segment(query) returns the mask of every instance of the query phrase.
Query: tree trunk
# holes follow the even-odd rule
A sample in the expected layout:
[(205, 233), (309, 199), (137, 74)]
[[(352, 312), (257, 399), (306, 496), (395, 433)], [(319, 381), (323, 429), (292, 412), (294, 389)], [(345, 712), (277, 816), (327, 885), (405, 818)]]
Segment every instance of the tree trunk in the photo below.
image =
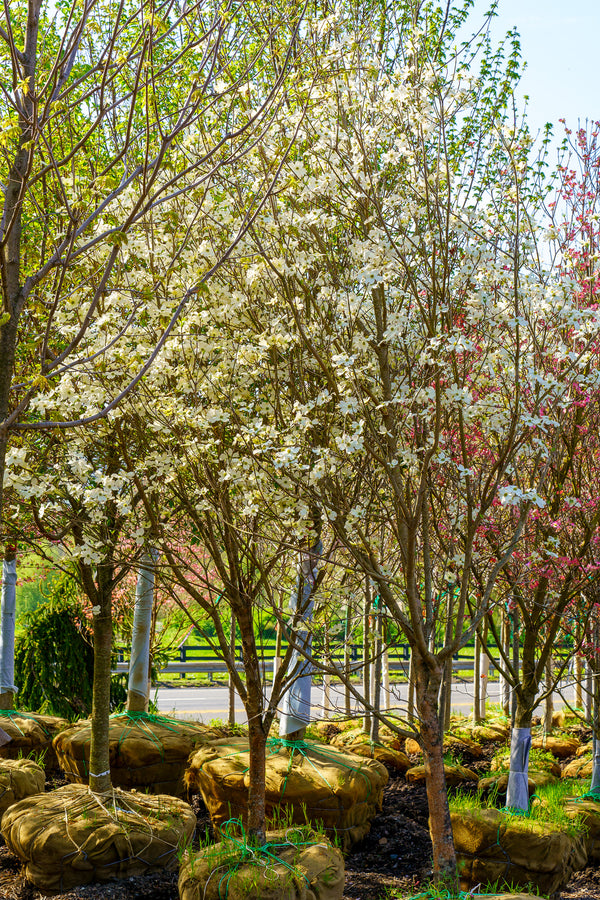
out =
[(407, 698), (407, 720), (410, 724), (414, 721), (415, 715), (415, 677), (414, 654), (413, 650), (411, 648), (410, 655), (408, 675)]
[(383, 673), (384, 710), (388, 711), (391, 707), (390, 690), (389, 654), (389, 649), (387, 643), (387, 639), (383, 639), (385, 644), (382, 661)]
[(344, 691), (344, 696), (345, 714), (348, 718), (352, 715), (350, 689), (349, 685), (351, 673), (352, 651), (350, 644), (350, 637), (352, 614), (352, 606), (349, 598), (346, 605), (345, 631), (344, 654), (344, 678), (345, 682)]
[[(453, 662), (451, 656), (446, 662), (444, 667), (441, 692), (440, 697), (440, 722), (443, 731), (450, 727), (452, 685), (453, 673)], [(444, 645), (448, 646), (452, 641), (454, 626), (454, 607), (455, 595), (454, 588), (448, 588), (446, 595), (446, 619), (444, 639)]]
[[(370, 633), (371, 621), (370, 617), (372, 598), (372, 591), (369, 577), (367, 576), (365, 580), (364, 608), (363, 615), (363, 695), (366, 701), (369, 702), (371, 693), (370, 674), (371, 674)], [(370, 735), (371, 727), (371, 716), (366, 708), (363, 720), (363, 732)]]
[[(306, 657), (311, 652), (312, 632), (305, 627), (297, 630), (294, 637), (302, 651), (294, 650), (289, 671), (294, 679), (282, 697), (282, 709), (280, 719), (280, 736), (295, 740), (302, 738), (310, 719), (312, 670), (311, 664)], [(299, 610), (303, 621), (308, 625), (311, 621), (314, 604), (313, 591), (318, 572), (318, 562), (323, 550), (321, 540), (318, 536), (309, 553), (301, 552), (298, 576), (292, 599), (291, 606), (294, 611)]]
[(482, 639), (480, 645), (480, 720), (485, 720), (486, 716), (486, 707), (488, 686), (489, 674), (489, 657), (486, 651), (487, 645), (488, 629), (486, 620), (484, 625)]
[[(503, 712), (507, 717), (510, 713), (510, 705), (511, 691), (509, 679), (500, 674), (500, 685), (501, 701)], [(511, 651), (510, 644), (510, 624), (508, 614), (504, 608), (502, 611), (502, 631), (501, 638), (504, 651), (507, 657), (510, 658)]]
[(16, 559), (16, 548), (7, 544), (5, 551), (3, 563), (0, 611), (0, 709), (5, 710), (13, 709), (16, 690), (14, 683), (14, 648), (16, 605), (16, 584), (17, 580)]
[(531, 740), (531, 723), (537, 687), (528, 675), (528, 671), (531, 667), (531, 660), (525, 659), (526, 646), (524, 650), (523, 670), (527, 681), (516, 694), (517, 698), (515, 721), (512, 731), (510, 765), (506, 804), (508, 808), (525, 810), (529, 809), (528, 776), (529, 754)]
[(105, 793), (111, 790), (109, 750), (110, 685), (111, 681), (112, 621), (111, 594), (99, 591), (100, 604), (94, 608), (93, 623), (94, 651), (93, 692), (91, 727), (89, 787), (95, 793)]
[(127, 712), (140, 712), (147, 711), (149, 698), (148, 683), (150, 664), (150, 643), (152, 619), (152, 613), (154, 601), (154, 561), (150, 553), (144, 553), (141, 558), (137, 582), (131, 645), (131, 656), (129, 670)]
[(433, 671), (428, 669), (413, 648), (413, 656), (415, 672), (417, 709), (420, 723), (420, 733), (425, 754), (426, 786), (429, 809), (429, 825), (433, 848), (433, 867), (435, 880), (443, 883), (448, 890), (454, 885), (457, 890), (456, 877), (456, 862), (444, 769), (442, 734), (440, 728), (438, 710), (438, 698), (442, 672), (440, 667)]
[[(230, 726), (234, 725), (236, 717), (235, 710), (235, 687), (231, 672), (228, 677), (228, 722)], [(236, 619), (232, 610), (230, 621), (230, 639), (229, 648), (232, 658), (235, 659), (236, 653)], [(274, 661), (273, 682), (277, 673), (276, 667), (277, 655), (277, 650)], [(279, 641), (281, 640), (279, 635)]]
[(592, 723), (593, 694), (592, 673), (591, 667), (588, 661), (586, 661), (585, 672), (585, 693), (584, 698), (585, 720), (588, 724)]
[[(596, 669), (593, 678), (593, 759), (592, 777), (590, 787), (590, 793), (600, 794), (600, 675)], [(596, 635), (596, 642), (595, 646), (597, 646), (598, 635)]]
[(583, 692), (582, 688), (583, 670), (583, 663), (581, 654), (577, 653), (575, 657), (574, 664), (575, 696), (575, 707), (580, 710), (583, 710)]
[(474, 664), (473, 687), (473, 722), (478, 725), (481, 721), (481, 680), (480, 676), (481, 650), (481, 642), (478, 634), (476, 634), (474, 645)]
[(248, 720), (249, 740), (248, 829), (249, 843), (262, 846), (266, 839), (266, 803), (265, 799), (266, 759), (266, 734), (263, 721), (264, 699), (259, 661), (254, 632), (251, 601), (241, 598), (235, 609), (236, 618), (240, 632), (244, 669), (246, 677), (246, 712)]
[[(382, 617), (379, 607), (375, 615), (375, 636), (374, 653), (373, 676), (372, 705), (375, 712), (379, 714), (381, 707), (382, 656)], [(379, 719), (377, 715), (373, 715), (371, 720), (370, 735), (370, 739), (375, 742), (379, 741)]]
[[(511, 614), (512, 624), (512, 663), (516, 678), (519, 678), (520, 649), (519, 642), (519, 611), (516, 604)], [(518, 706), (517, 693), (513, 684), (511, 703), (511, 722), (514, 728), (517, 716), (517, 704)]]
[[(324, 719), (328, 719), (330, 717), (331, 707), (331, 697), (330, 693), (331, 689), (331, 676), (327, 671), (323, 675), (323, 703), (322, 701)], [(324, 622), (324, 659), (326, 664), (329, 665), (329, 630), (328, 623)]]
[(249, 772), (248, 795), (248, 834), (250, 843), (261, 846), (266, 842), (266, 746), (267, 735), (264, 730), (261, 716), (249, 715), (248, 733), (249, 737)]
[[(551, 692), (547, 696), (545, 702), (545, 706), (543, 727), (544, 735), (547, 736), (552, 733), (553, 701), (553, 696)], [(552, 684), (552, 658), (550, 654), (545, 667), (546, 681), (545, 687), (548, 692)]]

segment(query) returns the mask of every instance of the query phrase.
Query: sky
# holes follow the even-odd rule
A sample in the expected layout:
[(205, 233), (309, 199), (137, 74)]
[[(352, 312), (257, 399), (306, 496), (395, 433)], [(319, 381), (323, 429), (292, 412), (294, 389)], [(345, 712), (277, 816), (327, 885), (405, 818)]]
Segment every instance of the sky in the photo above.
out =
[[(520, 33), (522, 58), (528, 65), (522, 79), (522, 92), (529, 95), (528, 116), (532, 132), (536, 133), (547, 121), (555, 124), (555, 135), (563, 135), (558, 120), (565, 117), (568, 127), (576, 128), (579, 119), (584, 123), (586, 118), (600, 120), (600, 91), (598, 87), (598, 64), (600, 57), (600, 0), (499, 0), (498, 15), (494, 23), (493, 34), (500, 37), (515, 25)], [(475, 23), (485, 12), (489, 5), (488, 0), (476, 0), (470, 22)]]

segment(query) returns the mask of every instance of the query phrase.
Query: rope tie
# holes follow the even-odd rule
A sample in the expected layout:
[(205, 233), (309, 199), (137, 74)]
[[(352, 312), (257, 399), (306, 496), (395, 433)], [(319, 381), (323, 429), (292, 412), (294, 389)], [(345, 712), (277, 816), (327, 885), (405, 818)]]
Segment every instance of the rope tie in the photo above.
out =
[[(286, 833), (286, 840), (279, 842), (267, 842), (260, 846), (249, 845), (242, 822), (238, 819), (229, 819), (219, 827), (222, 837), (230, 842), (239, 858), (235, 860), (228, 860), (226, 864), (215, 868), (217, 873), (222, 867), (226, 869), (219, 882), (218, 889), (218, 896), (224, 900), (228, 897), (229, 886), (231, 879), (240, 868), (245, 865), (254, 865), (263, 869), (265, 878), (274, 880), (276, 875), (274, 865), (282, 865), (296, 878), (304, 879), (306, 886), (310, 887), (310, 882), (306, 875), (298, 868), (285, 861), (278, 854), (283, 850), (290, 847), (328, 846), (314, 841), (302, 841), (290, 839), (290, 835), (297, 833), (302, 834), (301, 829), (289, 829)], [(232, 833), (234, 828), (241, 831), (241, 838)], [(221, 889), (224, 884), (225, 891), (223, 895)]]
[(12, 709), (10, 710), (0, 710), (0, 717), (5, 718), (9, 718), (14, 726), (23, 737), (24, 733), (14, 720), (16, 718), (30, 720), (36, 723), (44, 732), (47, 737), (50, 737), (50, 732), (43, 723), (39, 721), (36, 717), (17, 710)]

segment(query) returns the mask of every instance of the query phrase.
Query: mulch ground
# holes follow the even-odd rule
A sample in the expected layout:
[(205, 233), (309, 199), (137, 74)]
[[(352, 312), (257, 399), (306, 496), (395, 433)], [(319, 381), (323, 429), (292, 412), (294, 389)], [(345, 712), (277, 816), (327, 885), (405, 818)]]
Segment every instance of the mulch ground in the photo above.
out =
[[(400, 888), (417, 895), (431, 874), (431, 844), (427, 827), (428, 807), (425, 789), (422, 785), (408, 785), (403, 776), (392, 775), (384, 793), (383, 811), (373, 821), (370, 833), (347, 855), (344, 900), (384, 900), (390, 896), (390, 890)], [(55, 900), (177, 900), (177, 873), (159, 873), (125, 879), (102, 885), (96, 884), (78, 888), (53, 896)], [(21, 875), (21, 865), (0, 839), (0, 900), (40, 900), (44, 896)], [(600, 900), (600, 870), (591, 867), (575, 874), (561, 896), (561, 900)], [(198, 817), (197, 840), (210, 832), (210, 823), (206, 809), (200, 797), (195, 794), (190, 800)], [(488, 759), (464, 762), (482, 770), (489, 765)], [(57, 787), (58, 782), (48, 783), (47, 788)]]

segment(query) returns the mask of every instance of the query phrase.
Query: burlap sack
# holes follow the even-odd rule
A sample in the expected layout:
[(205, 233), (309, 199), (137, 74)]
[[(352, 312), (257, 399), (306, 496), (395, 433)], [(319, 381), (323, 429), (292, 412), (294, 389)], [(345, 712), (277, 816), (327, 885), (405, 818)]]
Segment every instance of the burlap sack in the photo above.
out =
[(415, 739), (411, 738), (407, 738), (405, 742), (405, 750), (407, 754), (414, 755), (422, 755), (423, 751), (419, 743)]
[[(154, 793), (170, 794), (181, 797), (185, 795), (183, 779), (189, 755), (203, 740), (214, 737), (214, 731), (201, 723), (139, 713), (126, 713), (111, 717), (109, 731), (109, 746), (111, 778), (113, 786), (146, 789)], [(69, 780), (81, 784), (88, 784), (91, 729), (90, 720), (83, 720), (67, 728), (55, 738), (54, 746), (60, 766)]]
[(147, 873), (159, 869), (176, 867), (180, 850), (192, 839), (197, 819), (188, 804), (170, 796), (154, 796), (116, 790), (111, 795), (93, 795), (85, 786), (72, 784), (46, 794), (40, 794), (15, 804), (3, 816), (1, 831), (8, 847), (25, 865), (26, 877), (44, 893), (63, 891), (95, 881), (104, 881)]
[(221, 842), (198, 852), (186, 852), (181, 866), (179, 880), (179, 900), (249, 900), (254, 897), (263, 900), (341, 900), (344, 887), (344, 861), (340, 851), (318, 836), (304, 834), (305, 829), (292, 829), (267, 833), (267, 845), (262, 851), (247, 847), (245, 842), (225, 837)]
[(499, 743), (504, 743), (508, 738), (510, 730), (508, 726), (493, 723), (491, 724), (474, 725), (471, 729), (471, 733), (474, 740), (482, 742)]
[(580, 817), (582, 826), (582, 835), (585, 840), (589, 864), (597, 865), (600, 861), (600, 801), (588, 797), (566, 801), (564, 807), (565, 813), (572, 819)]
[(391, 736), (376, 742), (371, 741), (368, 735), (363, 732), (361, 728), (357, 728), (337, 734), (330, 741), (331, 745), (341, 748), (351, 753), (370, 759), (374, 759), (394, 769), (403, 773), (412, 766), (407, 756), (399, 747), (399, 741)]
[(581, 744), (578, 739), (570, 737), (548, 735), (550, 736), (537, 736), (532, 739), (531, 748), (536, 749), (545, 750), (553, 755), (556, 759), (565, 759), (574, 756)]
[[(478, 790), (483, 797), (489, 797), (495, 795), (500, 802), (493, 804), (499, 806), (503, 805), (506, 799), (509, 777), (507, 773), (502, 775), (491, 776), (480, 778), (478, 784)], [(533, 779), (528, 778), (528, 789), (530, 798), (538, 787)]]
[(58, 768), (58, 762), (52, 746), (53, 738), (68, 725), (66, 720), (58, 717), (43, 715), (31, 712), (12, 710), (0, 711), (0, 726), (11, 738), (10, 742), (0, 747), (0, 758), (9, 759), (15, 759), (34, 756), (47, 772)]
[(553, 827), (524, 817), (510, 816), (496, 810), (486, 809), (451, 813), (461, 890), (469, 890), (476, 885), (489, 882), (514, 886), (536, 885), (543, 894), (553, 894), (567, 884), (573, 872), (583, 868), (588, 860), (583, 840), (569, 836)]
[[(266, 763), (266, 798), (267, 818), (273, 818), (275, 811), (294, 824), (321, 823), (329, 835), (336, 835), (344, 850), (360, 839), (369, 831), (371, 820), (381, 808), (383, 789), (389, 778), (386, 768), (380, 762), (365, 759), (330, 746), (313, 743), (297, 742), (294, 749), (278, 739), (269, 739)], [(247, 738), (207, 741), (191, 757), (185, 780), (188, 787), (201, 792), (214, 826), (219, 827), (232, 816), (246, 822), (249, 775), (249, 751)]]
[[(448, 786), (455, 786), (468, 783), (475, 783), (479, 780), (477, 774), (467, 767), (456, 765), (444, 764), (445, 779)], [(410, 768), (406, 773), (406, 778), (409, 783), (421, 783), (426, 781), (427, 770), (425, 765)]]
[[(548, 759), (536, 760), (535, 767), (530, 764), (529, 768), (529, 772), (534, 779), (533, 771), (540, 772), (540, 771), (547, 772), (553, 776), (560, 777), (561, 771), (560, 764), (554, 759)], [(504, 770), (508, 771), (510, 766), (510, 749), (505, 750), (496, 754), (491, 761), (490, 766), (490, 771), (499, 771)]]
[(593, 760), (582, 756), (566, 764), (562, 772), (562, 778), (590, 778), (593, 770)]
[(44, 792), (45, 784), (45, 774), (43, 768), (31, 760), (25, 759), (5, 759), (0, 761), (0, 818), (6, 810), (17, 802), (32, 795)]

